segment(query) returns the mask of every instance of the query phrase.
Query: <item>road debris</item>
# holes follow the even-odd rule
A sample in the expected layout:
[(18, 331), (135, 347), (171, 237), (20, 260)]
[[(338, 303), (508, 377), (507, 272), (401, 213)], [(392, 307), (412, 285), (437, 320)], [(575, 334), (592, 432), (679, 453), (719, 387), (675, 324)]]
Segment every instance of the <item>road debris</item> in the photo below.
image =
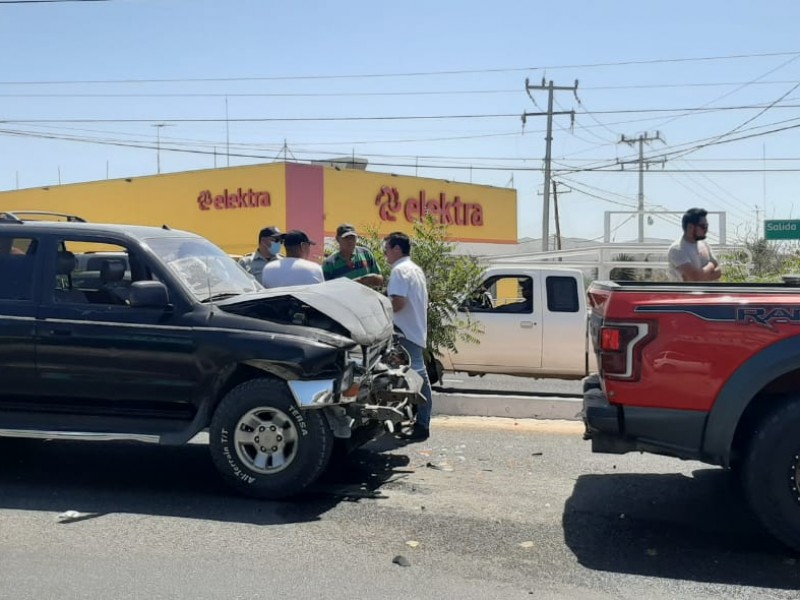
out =
[(393, 564), (396, 564), (402, 567), (410, 567), (411, 563), (405, 556), (401, 555), (396, 555), (392, 561)]
[(455, 471), (453, 467), (445, 462), (437, 463), (428, 462), (425, 466), (432, 469), (446, 472), (450, 472)]
[(78, 511), (72, 510), (68, 510), (56, 516), (56, 521), (63, 524), (70, 523), (90, 519), (99, 515), (96, 513), (83, 513)]

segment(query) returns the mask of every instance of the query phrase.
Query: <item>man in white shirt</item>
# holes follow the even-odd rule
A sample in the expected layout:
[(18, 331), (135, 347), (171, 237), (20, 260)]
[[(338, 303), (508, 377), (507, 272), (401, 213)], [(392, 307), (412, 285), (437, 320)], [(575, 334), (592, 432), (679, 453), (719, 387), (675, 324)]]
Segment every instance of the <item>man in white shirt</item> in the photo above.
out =
[(423, 356), (427, 341), (427, 319), (428, 297), (426, 277), (422, 269), (410, 259), (410, 238), (402, 232), (393, 232), (384, 239), (384, 253), (391, 266), (391, 272), (387, 288), (394, 312), (394, 325), (404, 336), (401, 343), (411, 357), (411, 366), (423, 379), (423, 386), (421, 391), (427, 402), (419, 408), (413, 428), (400, 436), (411, 441), (424, 441), (429, 437), (432, 402), (432, 393)]
[(700, 208), (690, 208), (682, 217), (683, 236), (674, 242), (669, 248), (668, 255), (670, 278), (674, 281), (714, 281), (719, 279), (721, 275), (721, 269), (709, 246), (705, 240), (707, 236), (708, 228), (707, 211)]
[(322, 283), (324, 278), (322, 269), (320, 265), (307, 259), (310, 253), (310, 246), (316, 244), (308, 238), (305, 232), (298, 230), (291, 230), (284, 235), (283, 242), (285, 248), (286, 258), (268, 263), (263, 267), (262, 278), (262, 285), (266, 288), (272, 288)]

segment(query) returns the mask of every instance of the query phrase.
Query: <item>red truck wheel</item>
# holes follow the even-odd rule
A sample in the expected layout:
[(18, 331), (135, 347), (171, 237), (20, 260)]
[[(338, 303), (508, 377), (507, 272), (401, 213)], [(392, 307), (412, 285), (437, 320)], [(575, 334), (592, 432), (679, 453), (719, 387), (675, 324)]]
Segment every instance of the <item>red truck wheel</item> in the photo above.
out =
[(770, 412), (758, 426), (752, 437), (742, 467), (742, 476), (746, 495), (752, 508), (767, 529), (776, 537), (795, 550), (800, 551), (800, 400), (795, 400)]

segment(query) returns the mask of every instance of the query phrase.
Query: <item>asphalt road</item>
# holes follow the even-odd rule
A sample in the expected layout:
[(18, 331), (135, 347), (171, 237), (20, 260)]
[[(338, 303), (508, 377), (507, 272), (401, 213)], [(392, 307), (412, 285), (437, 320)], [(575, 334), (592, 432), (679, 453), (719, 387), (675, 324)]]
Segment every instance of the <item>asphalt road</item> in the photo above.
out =
[[(730, 473), (696, 463), (646, 455), (592, 456), (576, 422), (438, 418), (429, 443), (397, 447), (379, 443), (357, 452), (308, 494), (292, 502), (260, 502), (232, 495), (219, 481), (203, 444), (170, 449), (129, 444), (0, 440), (0, 597), (17, 599), (306, 598), (344, 599), (629, 598), (797, 599), (800, 579), (797, 557), (766, 535), (751, 517)], [(59, 524), (56, 516), (69, 509), (81, 512), (80, 520)], [(392, 563), (400, 554), (411, 563), (407, 568)]]

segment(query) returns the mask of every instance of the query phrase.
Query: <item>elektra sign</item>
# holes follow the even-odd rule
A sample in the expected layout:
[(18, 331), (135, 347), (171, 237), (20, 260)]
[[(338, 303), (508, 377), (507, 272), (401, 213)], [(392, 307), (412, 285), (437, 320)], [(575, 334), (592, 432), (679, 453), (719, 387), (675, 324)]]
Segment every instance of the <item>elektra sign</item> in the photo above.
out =
[(197, 203), (200, 210), (209, 210), (212, 208), (219, 210), (246, 208), (269, 207), (271, 204), (271, 198), (268, 191), (255, 191), (251, 188), (244, 192), (241, 188), (234, 192), (230, 192), (227, 188), (220, 194), (214, 194), (209, 190), (204, 190), (200, 191), (197, 197)]
[(446, 193), (442, 191), (437, 197), (428, 198), (426, 190), (421, 190), (417, 196), (412, 196), (402, 202), (397, 188), (386, 186), (382, 186), (375, 200), (375, 205), (379, 207), (379, 216), (382, 221), (397, 221), (397, 214), (401, 214), (409, 222), (415, 222), (423, 219), (428, 215), (432, 215), (441, 225), (484, 226), (484, 220), (483, 209), (480, 203), (464, 203), (459, 195), (455, 195), (452, 200), (448, 200)]

